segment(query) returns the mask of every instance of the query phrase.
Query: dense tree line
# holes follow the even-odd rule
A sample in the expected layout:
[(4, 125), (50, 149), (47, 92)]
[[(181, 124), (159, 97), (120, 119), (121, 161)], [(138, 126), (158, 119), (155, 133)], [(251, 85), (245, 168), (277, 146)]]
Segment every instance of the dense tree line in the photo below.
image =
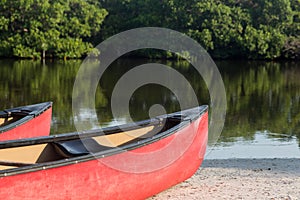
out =
[(212, 0), (191, 0), (187, 1), (179, 0), (137, 0), (133, 1), (127, 0), (110, 0), (103, 3), (104, 7), (108, 10), (109, 14), (104, 23), (104, 27), (106, 35), (111, 35), (124, 30), (141, 26), (161, 26), (184, 32), (201, 43), (203, 47), (207, 49), (212, 56), (219, 58), (227, 58), (231, 57), (259, 59), (272, 59), (280, 57), (287, 57), (291, 58), (299, 56), (300, 36), (300, 0)]
[[(112, 35), (132, 28), (150, 26), (167, 27), (184, 33), (197, 40), (214, 58), (239, 58), (262, 59), (291, 58), (300, 58), (300, 0), (294, 0), (162, 0), (74, 0), (70, 1), (60, 0), (21, 0), (17, 1), (1, 0), (0, 5), (0, 56), (35, 57), (49, 56), (75, 58), (84, 56), (95, 45)], [(152, 56), (153, 52), (145, 51), (143, 56)]]

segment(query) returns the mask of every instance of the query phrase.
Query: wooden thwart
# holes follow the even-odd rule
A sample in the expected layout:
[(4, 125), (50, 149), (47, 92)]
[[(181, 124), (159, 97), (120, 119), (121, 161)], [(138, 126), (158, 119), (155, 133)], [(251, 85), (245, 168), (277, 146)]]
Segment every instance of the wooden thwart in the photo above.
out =
[(0, 165), (9, 166), (21, 167), (26, 166), (32, 165), (32, 163), (17, 162), (10, 161), (0, 160)]
[(20, 167), (29, 166), (33, 164), (34, 163), (30, 163), (18, 162), (10, 161), (0, 160), (0, 170), (4, 170), (9, 169)]

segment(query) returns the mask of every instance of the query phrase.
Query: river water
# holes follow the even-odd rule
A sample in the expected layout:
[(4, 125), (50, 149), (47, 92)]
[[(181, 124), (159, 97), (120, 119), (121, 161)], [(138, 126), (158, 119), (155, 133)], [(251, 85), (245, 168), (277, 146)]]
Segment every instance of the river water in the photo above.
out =
[[(207, 158), (258, 158), (295, 157), (300, 158), (299, 142), (300, 138), (300, 64), (296, 62), (233, 61), (232, 61), (216, 61), (225, 85), (227, 100), (227, 109), (225, 125), (221, 135), (215, 145), (208, 147)], [(75, 131), (72, 109), (72, 91), (75, 78), (82, 61), (78, 60), (64, 61), (47, 61), (43, 63), (39, 61), (23, 60), (16, 61), (10, 60), (0, 60), (0, 110), (7, 108), (47, 101), (53, 101), (53, 114), (51, 128), (51, 134), (56, 134)], [(133, 59), (123, 59), (116, 61), (106, 70), (100, 80), (94, 97), (97, 116), (101, 126), (126, 123), (130, 117), (134, 120), (146, 119), (149, 115), (149, 110), (153, 104), (162, 104), (167, 113), (179, 110), (180, 106), (173, 92), (168, 88), (155, 84), (149, 84), (139, 87), (132, 95), (128, 104), (130, 113), (118, 118), (113, 117), (111, 107), (111, 95), (118, 80), (132, 68), (139, 65), (151, 62), (157, 62), (171, 67), (176, 70), (188, 80), (197, 96), (200, 104), (209, 104), (210, 100), (207, 88), (201, 77), (192, 66), (183, 61), (176, 61)], [(83, 117), (84, 121), (90, 119), (88, 110)], [(81, 95), (89, 95), (87, 92)]]

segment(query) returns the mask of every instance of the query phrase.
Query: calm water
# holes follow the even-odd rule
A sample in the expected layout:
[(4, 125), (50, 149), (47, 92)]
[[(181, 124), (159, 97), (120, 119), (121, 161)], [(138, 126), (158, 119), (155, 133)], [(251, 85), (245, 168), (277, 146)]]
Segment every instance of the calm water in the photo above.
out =
[[(257, 62), (227, 61), (217, 61), (216, 63), (222, 75), (226, 90), (228, 104), (225, 126), (216, 146), (210, 148), (207, 155), (208, 158), (237, 157), (300, 157), (299, 143), (300, 137), (300, 64), (289, 62)], [(72, 109), (72, 89), (76, 74), (82, 61), (54, 62), (47, 62), (43, 64), (37, 61), (22, 61), (0, 60), (0, 110), (7, 108), (46, 101), (53, 101), (54, 105), (51, 130), (51, 134), (55, 134), (67, 132), (76, 131), (73, 120)], [(101, 78), (95, 97), (97, 115), (102, 126), (107, 126), (112, 124), (125, 123), (129, 116), (113, 119), (110, 102), (111, 96), (114, 86), (123, 74), (135, 66), (150, 62), (146, 60), (138, 60), (120, 59), (111, 65)], [(131, 117), (135, 120), (147, 119), (149, 108), (155, 104), (162, 104), (168, 113), (181, 109), (174, 94), (169, 90), (161, 86), (148, 84), (141, 87), (135, 91), (130, 100), (129, 105)], [(203, 81), (196, 71), (185, 62), (179, 61), (160, 61), (160, 63), (168, 65), (183, 74), (192, 86), (198, 97), (198, 101), (202, 104), (209, 104), (209, 94)]]

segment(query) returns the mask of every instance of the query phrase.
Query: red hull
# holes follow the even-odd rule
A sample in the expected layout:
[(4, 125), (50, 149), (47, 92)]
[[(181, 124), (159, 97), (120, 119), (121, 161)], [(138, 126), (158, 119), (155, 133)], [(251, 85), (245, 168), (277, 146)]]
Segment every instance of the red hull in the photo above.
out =
[(12, 140), (26, 138), (42, 136), (46, 136), (49, 135), (50, 131), (52, 112), (52, 107), (46, 110), (46, 111), (32, 119), (22, 124), (17, 126), (14, 128), (4, 132), (0, 133), (0, 141)]
[[(4, 177), (0, 178), (0, 195), (2, 199), (73, 199), (98, 199), (144, 199), (160, 192), (174, 185), (187, 179), (193, 175), (202, 163), (206, 149), (208, 130), (208, 114), (206, 111), (202, 116), (187, 126), (179, 130), (174, 134), (152, 143), (134, 150), (106, 157), (70, 165), (49, 169)], [(133, 153), (141, 155), (145, 153), (146, 157), (132, 156)], [(115, 160), (124, 165), (114, 166)], [(171, 152), (180, 156), (175, 159)], [(166, 151), (157, 151), (163, 147)], [(189, 142), (185, 142), (184, 138), (188, 138)], [(162, 163), (167, 160), (171, 162)]]

